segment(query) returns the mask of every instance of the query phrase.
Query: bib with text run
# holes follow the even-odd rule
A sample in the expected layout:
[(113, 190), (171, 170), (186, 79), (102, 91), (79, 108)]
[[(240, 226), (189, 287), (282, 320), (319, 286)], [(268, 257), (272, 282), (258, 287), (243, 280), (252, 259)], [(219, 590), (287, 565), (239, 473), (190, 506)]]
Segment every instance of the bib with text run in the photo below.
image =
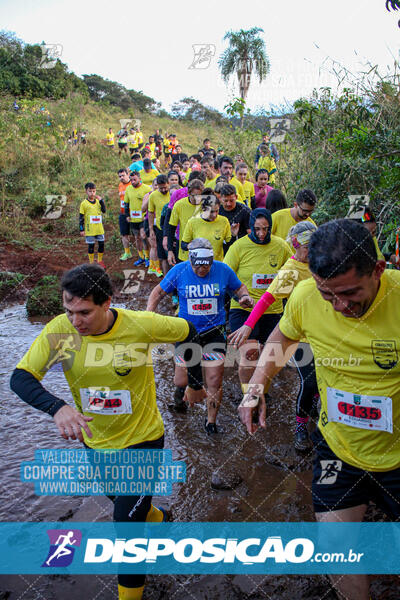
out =
[(198, 299), (194, 298), (195, 299), (187, 299), (187, 307), (189, 315), (198, 315), (196, 316), (205, 315), (213, 315), (217, 314), (217, 298)]
[(392, 406), (392, 399), (389, 397), (361, 395), (343, 391), (328, 387), (327, 394), (328, 420), (340, 423), (353, 427), (378, 431), (393, 432)]

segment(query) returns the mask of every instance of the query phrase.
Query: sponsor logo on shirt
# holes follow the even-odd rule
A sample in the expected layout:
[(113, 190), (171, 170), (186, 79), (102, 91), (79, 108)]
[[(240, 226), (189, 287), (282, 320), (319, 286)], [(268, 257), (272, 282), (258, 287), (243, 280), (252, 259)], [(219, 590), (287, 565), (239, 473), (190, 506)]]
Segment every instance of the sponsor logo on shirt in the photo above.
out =
[(393, 340), (372, 340), (371, 345), (373, 357), (375, 364), (381, 368), (387, 370), (392, 368), (397, 365), (398, 361), (398, 355), (396, 346), (396, 342)]

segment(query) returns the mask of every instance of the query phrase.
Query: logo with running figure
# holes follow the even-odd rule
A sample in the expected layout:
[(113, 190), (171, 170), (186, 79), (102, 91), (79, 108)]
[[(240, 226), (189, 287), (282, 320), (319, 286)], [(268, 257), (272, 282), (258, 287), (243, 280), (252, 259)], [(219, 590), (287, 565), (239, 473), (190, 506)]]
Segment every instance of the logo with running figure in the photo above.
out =
[(47, 530), (50, 542), (50, 546), (48, 554), (42, 566), (43, 567), (68, 567), (72, 562), (76, 547), (80, 546), (82, 539), (82, 533), (80, 530), (68, 529), (63, 530), (59, 529), (53, 529), (51, 530)]
[(332, 484), (336, 482), (337, 477), (339, 473), (342, 469), (342, 461), (338, 460), (321, 460), (321, 474), (317, 484)]
[(398, 355), (395, 340), (372, 340), (371, 345), (374, 362), (382, 369), (387, 370), (392, 368), (397, 365), (398, 361)]
[(211, 60), (215, 55), (216, 49), (215, 45), (211, 44), (193, 44), (192, 46), (194, 54), (193, 60), (191, 64), (188, 68), (197, 70), (202, 69), (206, 69), (211, 65)]

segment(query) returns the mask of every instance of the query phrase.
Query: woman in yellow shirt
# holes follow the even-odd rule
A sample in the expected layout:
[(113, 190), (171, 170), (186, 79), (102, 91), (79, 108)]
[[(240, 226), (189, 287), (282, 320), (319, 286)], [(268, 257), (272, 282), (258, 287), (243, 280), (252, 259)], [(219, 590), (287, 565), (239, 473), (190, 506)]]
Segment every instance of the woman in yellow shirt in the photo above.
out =
[(224, 249), (223, 251), (224, 242), (228, 243), (231, 239), (231, 228), (227, 218), (219, 215), (220, 202), (213, 192), (210, 188), (205, 188), (203, 192), (201, 205), (202, 209), (200, 215), (195, 217), (190, 218), (185, 228), (181, 243), (182, 250), (186, 251), (190, 242), (195, 239), (200, 238), (205, 238), (209, 240), (213, 246), (214, 256), (215, 260), (223, 261), (224, 257)]

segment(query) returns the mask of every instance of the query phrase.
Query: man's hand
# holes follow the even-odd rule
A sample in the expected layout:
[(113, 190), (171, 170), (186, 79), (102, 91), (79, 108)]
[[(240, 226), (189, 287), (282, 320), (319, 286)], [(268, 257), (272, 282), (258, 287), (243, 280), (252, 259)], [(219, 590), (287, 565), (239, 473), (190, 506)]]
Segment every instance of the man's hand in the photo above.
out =
[(188, 386), (187, 385), (185, 392), (183, 400), (189, 404), (192, 407), (194, 404), (202, 402), (205, 397), (207, 396), (206, 392), (204, 388), (202, 388), (199, 390), (194, 390)]
[(169, 250), (168, 253), (168, 263), (172, 266), (176, 265), (176, 261), (175, 256), (173, 251)]
[(400, 269), (400, 263), (398, 262), (397, 261), (396, 256), (395, 254), (391, 254), (389, 262), (397, 269)]
[(239, 232), (240, 224), (238, 223), (232, 223), (231, 226), (231, 232), (232, 236), (236, 237), (237, 236)]
[(67, 440), (70, 438), (73, 439), (77, 439), (83, 443), (83, 437), (81, 429), (82, 427), (88, 436), (88, 437), (92, 438), (92, 433), (87, 423), (88, 422), (93, 420), (93, 417), (86, 416), (81, 414), (73, 406), (66, 405), (59, 409), (53, 417), (55, 422), (62, 437)]
[[(259, 391), (252, 393), (251, 383), (248, 390), (238, 408), (240, 420), (246, 427), (248, 432), (252, 435), (261, 427), (265, 429), (266, 425), (266, 406), (264, 394), (260, 394)], [(253, 420), (255, 416), (256, 421)]]
[(80, 235), (81, 237), (85, 237), (85, 232), (84, 231), (80, 231)]
[(246, 325), (243, 325), (237, 330), (230, 334), (228, 337), (229, 342), (233, 345), (237, 347), (239, 347), (244, 343), (246, 342), (250, 335), (252, 331), (252, 328)]
[(243, 294), (239, 299), (239, 303), (241, 307), (246, 308), (253, 308), (254, 304), (254, 300), (247, 294)]
[(129, 224), (131, 222), (131, 218), (128, 216), (127, 215), (126, 220)]

